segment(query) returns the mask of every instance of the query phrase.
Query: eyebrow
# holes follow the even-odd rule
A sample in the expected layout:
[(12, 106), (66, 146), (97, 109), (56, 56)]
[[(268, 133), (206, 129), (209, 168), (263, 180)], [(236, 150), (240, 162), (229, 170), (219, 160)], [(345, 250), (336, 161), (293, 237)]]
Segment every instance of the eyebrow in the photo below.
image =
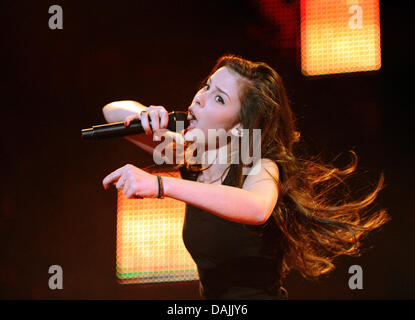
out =
[[(229, 96), (226, 92), (219, 88), (220, 87), (215, 86), (217, 90), (221, 92), (227, 96), (230, 101), (231, 101), (230, 97)], [(209, 77), (208, 82), (211, 83), (211, 79)]]

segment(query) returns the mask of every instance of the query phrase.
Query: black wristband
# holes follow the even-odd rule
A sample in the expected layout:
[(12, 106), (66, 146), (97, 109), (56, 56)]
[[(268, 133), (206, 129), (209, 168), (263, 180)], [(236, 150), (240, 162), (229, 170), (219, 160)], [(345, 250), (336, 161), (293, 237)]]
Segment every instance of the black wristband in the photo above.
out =
[(162, 177), (159, 175), (157, 175), (158, 185), (158, 194), (157, 198), (162, 199), (164, 198), (164, 190), (163, 186)]

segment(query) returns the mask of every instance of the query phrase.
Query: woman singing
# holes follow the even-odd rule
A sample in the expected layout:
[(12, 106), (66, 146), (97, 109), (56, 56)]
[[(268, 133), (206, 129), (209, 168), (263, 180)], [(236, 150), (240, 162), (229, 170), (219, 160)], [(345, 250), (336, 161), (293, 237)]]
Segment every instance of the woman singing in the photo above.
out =
[[(128, 164), (110, 174), (102, 180), (105, 188), (113, 184), (128, 197), (170, 197), (186, 203), (186, 213), (183, 228), (183, 240), (198, 268), (201, 295), (207, 299), (287, 299), (287, 293), (281, 282), (290, 270), (298, 270), (305, 278), (314, 279), (334, 269), (333, 260), (340, 255), (359, 255), (360, 240), (370, 231), (383, 225), (389, 218), (384, 210), (369, 213), (368, 209), (383, 186), (383, 174), (374, 191), (359, 201), (346, 200), (348, 193), (333, 198), (329, 195), (336, 187), (344, 185), (344, 180), (354, 172), (357, 164), (357, 156), (352, 152), (354, 160), (350, 166), (342, 170), (314, 159), (301, 157), (301, 150), (292, 150), (300, 136), (295, 127), (294, 119), (282, 80), (274, 70), (263, 62), (252, 62), (233, 55), (225, 55), (220, 58), (188, 108), (189, 127), (178, 134), (167, 132), (168, 112), (163, 106), (146, 107), (134, 101), (117, 101), (104, 106), (103, 113), (108, 122), (125, 121), (127, 126), (134, 119), (140, 119), (146, 133), (126, 138), (160, 159), (164, 159), (159, 149), (161, 134), (174, 135), (175, 158), (170, 161), (178, 158), (178, 143), (183, 145), (184, 155), (176, 166), (180, 171), (182, 179), (168, 176), (160, 177)], [(249, 164), (243, 161), (245, 154), (257, 154)], [(259, 133), (259, 139), (254, 139), (254, 132)], [(189, 146), (197, 145), (197, 151)]]

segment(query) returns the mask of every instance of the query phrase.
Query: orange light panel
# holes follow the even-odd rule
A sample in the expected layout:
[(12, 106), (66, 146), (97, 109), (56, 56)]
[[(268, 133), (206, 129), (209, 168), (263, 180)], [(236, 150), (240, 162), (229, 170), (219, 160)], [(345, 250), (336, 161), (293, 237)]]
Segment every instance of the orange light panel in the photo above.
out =
[(344, 73), (377, 70), (381, 67), (379, 0), (301, 0), (301, 64), (303, 74), (308, 76), (328, 74)]
[(182, 231), (185, 208), (185, 203), (171, 198), (157, 199), (146, 198), (142, 199), (127, 199), (122, 191), (118, 191), (117, 222), (116, 273), (120, 283), (150, 283), (197, 280), (198, 276), (196, 265), (187, 251), (182, 240)]

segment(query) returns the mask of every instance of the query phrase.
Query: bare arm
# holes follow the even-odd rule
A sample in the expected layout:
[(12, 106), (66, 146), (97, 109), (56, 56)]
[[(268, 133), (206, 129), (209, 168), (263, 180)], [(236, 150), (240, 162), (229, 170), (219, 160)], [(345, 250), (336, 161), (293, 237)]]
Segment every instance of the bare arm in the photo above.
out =
[(124, 121), (126, 117), (131, 115), (138, 114), (142, 111), (149, 109), (140, 103), (135, 101), (129, 100), (124, 100), (122, 101), (118, 101), (112, 102), (108, 104), (103, 107), (103, 113), (104, 117), (108, 123), (119, 122)]
[[(262, 159), (255, 167), (260, 167), (259, 173), (252, 175), (248, 175), (242, 188), (235, 187), (217, 184), (207, 184), (167, 176), (163, 177), (164, 192), (165, 196), (180, 200), (207, 211), (228, 220), (241, 223), (256, 225), (263, 224), (270, 216), (277, 202), (278, 196), (278, 189), (274, 179), (279, 179), (278, 167), (275, 163), (267, 159)], [(153, 175), (132, 165), (129, 164), (116, 170), (105, 177), (102, 182), (105, 189), (108, 189), (110, 185), (115, 185), (117, 189), (122, 190), (127, 198), (142, 197), (156, 197), (158, 193), (158, 189), (157, 178)]]
[[(136, 101), (128, 100), (124, 100), (122, 101), (118, 101), (112, 102), (108, 104), (103, 107), (103, 113), (105, 120), (109, 123), (117, 122), (121, 122), (125, 121), (127, 117), (138, 115), (143, 111), (147, 110), (149, 108)], [(154, 148), (156, 147), (159, 142), (153, 140), (152, 135), (142, 134), (131, 136), (126, 136), (125, 138), (147, 152), (152, 153)]]
[[(139, 134), (131, 136), (127, 136), (124, 138), (151, 154), (156, 158), (160, 158), (161, 154), (156, 148), (161, 142), (161, 136), (164, 135), (169, 137), (171, 142), (171, 140), (175, 139), (177, 143), (183, 140), (175, 138), (180, 138), (177, 133), (167, 130), (168, 120), (168, 112), (163, 106), (153, 106), (147, 107), (138, 102), (130, 100), (122, 100), (109, 103), (103, 107), (103, 113), (104, 117), (108, 123), (119, 122), (129, 122), (134, 119), (140, 119), (146, 134)], [(141, 111), (147, 111), (148, 114), (140, 115)], [(170, 163), (174, 162), (174, 159), (170, 161)], [(151, 125), (150, 126), (149, 117), (151, 121)]]
[(278, 196), (278, 189), (276, 184), (272, 177), (278, 179), (279, 174), (277, 165), (271, 161), (266, 159), (261, 159), (261, 168), (258, 174), (247, 176), (242, 189), (230, 186), (215, 184), (208, 184), (171, 177), (163, 177), (165, 195), (172, 198), (183, 201), (219, 216), (225, 219), (240, 223), (258, 225), (265, 223), (270, 216), (277, 202)]

